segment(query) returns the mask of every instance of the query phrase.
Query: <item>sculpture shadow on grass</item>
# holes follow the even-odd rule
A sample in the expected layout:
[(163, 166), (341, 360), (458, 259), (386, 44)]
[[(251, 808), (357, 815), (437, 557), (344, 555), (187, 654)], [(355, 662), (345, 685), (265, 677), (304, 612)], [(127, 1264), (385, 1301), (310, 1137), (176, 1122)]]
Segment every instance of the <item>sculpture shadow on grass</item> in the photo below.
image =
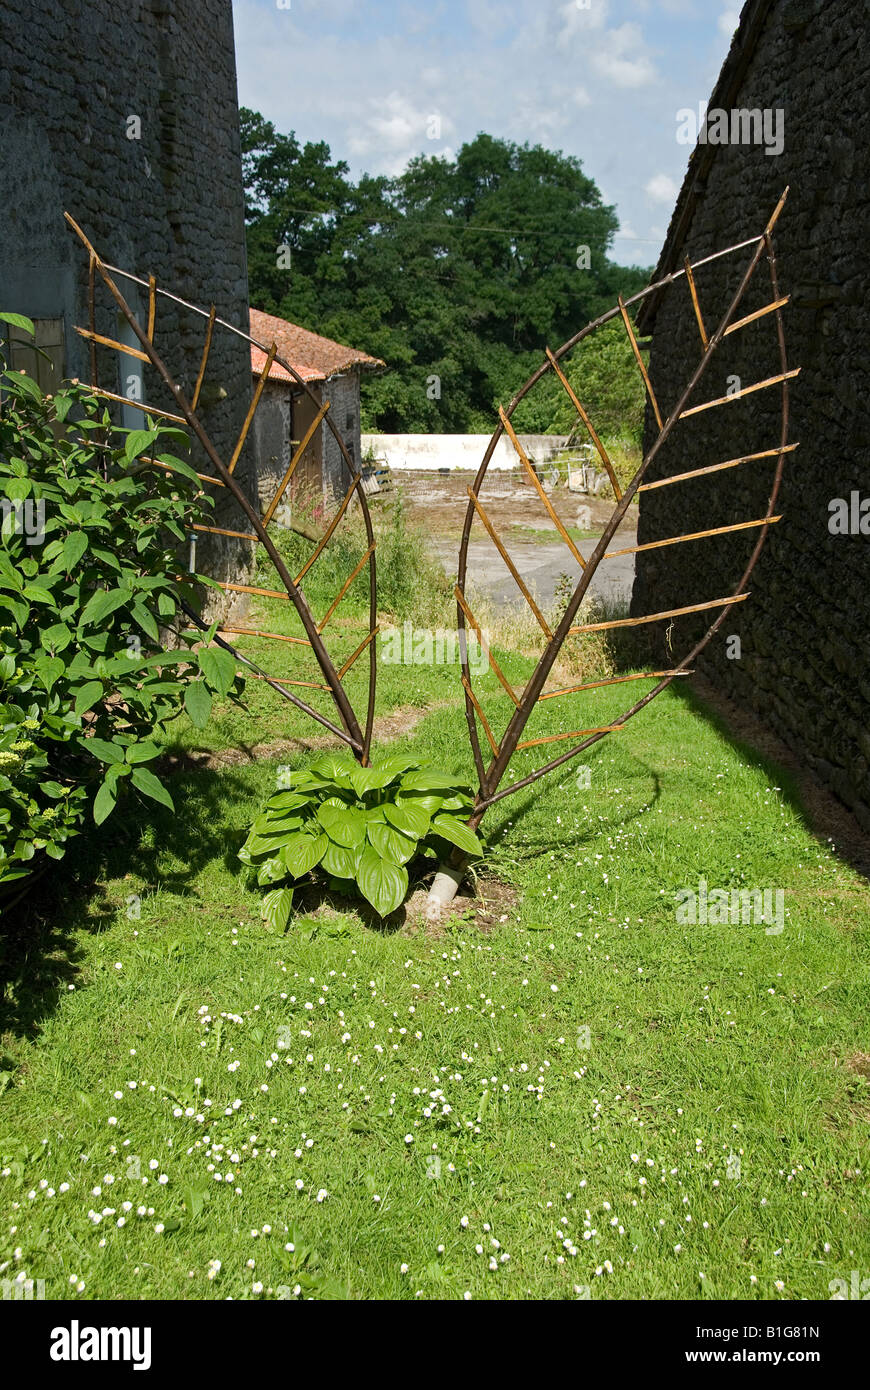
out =
[[(66, 858), (44, 874), (27, 897), (4, 917), (0, 926), (0, 1036), (34, 1038), (79, 975), (84, 954), (79, 938), (82, 932), (98, 933), (116, 921), (125, 904), (116, 883), (129, 874), (131, 891), (144, 886), (196, 902), (201, 898), (195, 886), (211, 865), (235, 874), (241, 869), (236, 856), (264, 791), (264, 765), (248, 765), (183, 772), (167, 779), (175, 811), (153, 802), (137, 802), (126, 815), (113, 815), (100, 828), (92, 825), (70, 844)], [(392, 934), (408, 924), (405, 906), (383, 920), (363, 901), (334, 894), (313, 881), (299, 888), (295, 915), (314, 914), (323, 908), (356, 915), (367, 929)], [(631, 814), (617, 818), (620, 827), (650, 810), (662, 794), (659, 776), (641, 763), (651, 782), (651, 792)], [(552, 829), (511, 853), (516, 864), (538, 857), (554, 844)], [(528, 818), (546, 791), (536, 789), (511, 808), (514, 827)], [(580, 849), (593, 834), (560, 827), (559, 843)], [(0, 1054), (0, 1080), (18, 1064)], [(419, 861), (417, 880), (434, 871), (435, 861)], [(550, 793), (564, 789), (553, 783)], [(498, 875), (498, 855), (492, 867)]]

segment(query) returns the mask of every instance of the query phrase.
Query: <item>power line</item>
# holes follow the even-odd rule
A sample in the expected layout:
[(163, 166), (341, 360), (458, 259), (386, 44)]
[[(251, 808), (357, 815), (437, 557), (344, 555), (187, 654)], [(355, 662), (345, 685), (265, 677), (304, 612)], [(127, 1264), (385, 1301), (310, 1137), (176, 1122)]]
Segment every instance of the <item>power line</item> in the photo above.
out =
[[(464, 224), (460, 221), (450, 219), (443, 222), (416, 222), (411, 214), (409, 225), (421, 230), (440, 229), (447, 229), (464, 232), (532, 237), (551, 237), (557, 235), (557, 229), (547, 230), (536, 230), (529, 228), (513, 228)], [(399, 226), (404, 224), (409, 215), (392, 217), (379, 216), (369, 217), (346, 210), (345, 215), (373, 225)], [(292, 205), (281, 210), (305, 216), (323, 217), (344, 211), (339, 208), (315, 209), (307, 209), (296, 207)], [(627, 237), (621, 239), (644, 240), (648, 239)], [(660, 244), (656, 241), (650, 244)]]

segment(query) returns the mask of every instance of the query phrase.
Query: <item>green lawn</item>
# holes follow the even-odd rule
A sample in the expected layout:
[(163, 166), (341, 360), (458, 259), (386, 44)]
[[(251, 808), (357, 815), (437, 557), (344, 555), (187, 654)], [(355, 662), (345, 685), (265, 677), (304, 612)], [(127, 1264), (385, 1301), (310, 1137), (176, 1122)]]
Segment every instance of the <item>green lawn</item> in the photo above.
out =
[[(372, 929), (354, 912), (292, 922), (285, 936), (270, 934), (259, 918), (257, 896), (241, 887), (234, 856), (260, 800), (275, 786), (277, 763), (302, 764), (303, 754), (171, 777), (176, 815), (158, 806), (125, 825), (118, 817), (74, 844), (66, 862), (7, 932), (0, 1110), (0, 1264), (3, 1278), (45, 1279), (46, 1297), (117, 1298), (648, 1298), (827, 1299), (829, 1281), (870, 1267), (866, 1196), (868, 1089), (860, 1058), (867, 1053), (867, 884), (812, 838), (784, 777), (727, 739), (685, 693), (669, 693), (588, 755), (592, 786), (578, 789), (575, 768), (503, 803), (483, 822), (493, 840), (486, 871), (518, 889), (517, 905), (488, 933), (457, 919), (439, 936)], [(379, 712), (411, 704), (431, 711), (402, 744), (471, 776), (454, 669), (383, 667)], [(712, 887), (767, 887), (785, 892), (785, 929), (678, 924), (673, 894), (703, 878)], [(179, 744), (213, 748), (313, 733), (273, 692), (254, 682), (249, 715), (226, 709), (204, 734), (180, 733)], [(626, 702), (618, 688), (543, 705), (534, 729), (550, 733), (604, 720)], [(498, 725), (506, 703), (491, 678), (484, 706)], [(505, 655), (513, 680), (528, 674), (528, 661)], [(530, 752), (516, 759), (516, 777), (534, 766)]]

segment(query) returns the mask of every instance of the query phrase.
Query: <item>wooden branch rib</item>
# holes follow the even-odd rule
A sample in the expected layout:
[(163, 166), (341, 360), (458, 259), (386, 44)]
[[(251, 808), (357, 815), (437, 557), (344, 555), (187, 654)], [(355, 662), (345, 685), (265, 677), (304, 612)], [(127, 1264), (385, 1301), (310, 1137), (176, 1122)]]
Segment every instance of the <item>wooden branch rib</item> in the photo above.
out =
[(355, 474), (350, 487), (338, 511), (314, 551), (293, 582), (297, 588), (302, 579), (319, 557), (331, 538), (341, 519), (359, 483), (359, 474)]
[(627, 332), (632, 349), (643, 379), (648, 396), (652, 405), (660, 432), (663, 427), (663, 421), (656, 397), (634, 333), (622, 295), (620, 294), (618, 298), (619, 309)]
[(143, 413), (170, 420), (184, 426), (188, 423), (183, 416), (173, 413), (95, 386), (91, 386), (89, 391), (101, 397), (124, 405), (131, 406)]
[(330, 606), (326, 614), (317, 627), (317, 632), (321, 633), (353, 582), (370, 558), (376, 548), (376, 542), (372, 542), (368, 549), (362, 557)]
[(304, 452), (323, 420), (329, 408), (328, 400), (321, 407), (308, 429), (296, 452), (293, 456), (283, 478), (270, 503), (263, 517), (263, 526), (268, 525), (281, 499)]
[(149, 274), (148, 280), (149, 300), (148, 315), (146, 333), (149, 342), (153, 343), (156, 315), (156, 279), (153, 274)]
[(691, 296), (696, 319), (700, 334), (703, 347), (706, 351), (709, 341), (703, 318), (691, 263), (689, 256), (687, 254), (684, 264), (687, 281)]
[(745, 455), (716, 464), (689, 471), (648, 483), (640, 484), (638, 492), (651, 490), (677, 483), (741, 465), (750, 461), (771, 457), (778, 457), (782, 454), (793, 451), (800, 446), (797, 442), (780, 448), (771, 449)]
[(477, 715), (480, 720), (494, 756), (498, 755), (498, 746), (493, 735), (489, 724), (467, 676), (463, 673), (461, 677), (461, 681), (471, 701)]
[(488, 644), (484, 642), (480, 628), (458, 585), (454, 589), (454, 595), (462, 611), (477, 637), (482, 650), (486, 650), (489, 663), (491, 668), (502, 686), (516, 707), (520, 709), (520, 701), (501, 670)]
[(273, 342), (270, 348), (259, 379), (238, 439), (227, 467), (229, 473), (233, 474), (264, 388), (266, 380), (277, 350), (277, 344)]
[(682, 411), (679, 418), (684, 419), (712, 408), (738, 400), (755, 392), (797, 377), (800, 373), (801, 368), (797, 368), (742, 388), (736, 392), (701, 404)]
[(340, 681), (350, 669), (361, 654), (369, 645), (373, 640), (379, 630), (379, 624), (373, 628), (365, 639), (359, 645), (354, 652), (347, 660), (337, 673)]
[(546, 346), (545, 353), (584, 424), (598, 453), (612, 484), (617, 502), (621, 500), (622, 493), (610, 459), (604, 446), (594, 427), (588, 414), (570, 384), (567, 377), (550, 348)]
[(635, 626), (696, 612), (704, 611), (718, 607), (724, 607), (744, 601), (749, 597), (749, 592), (734, 596), (648, 615), (637, 618), (622, 619), (571, 627), (568, 632), (575, 634), (618, 628)]
[(98, 333), (74, 325), (74, 331), (82, 337), (92, 343), (96, 343), (108, 348), (118, 351), (146, 363), (150, 360), (145, 352), (104, 336)]
[(262, 588), (223, 581), (214, 581), (222, 589), (234, 592), (246, 593), (285, 600), (290, 599), (291, 595), (284, 591)]
[(516, 746), (517, 751), (554, 742), (572, 738), (604, 734), (621, 731), (622, 726), (614, 725), (604, 727), (567, 732), (531, 740), (519, 741)]
[(678, 669), (680, 670), (655, 671), (642, 673), (638, 673), (581, 684), (544, 693), (537, 698), (539, 702), (558, 697), (601, 687), (621, 684), (633, 681), (651, 679), (659, 679), (666, 676), (670, 677), (689, 676), (694, 671)]
[(771, 233), (783, 210), (789, 194), (790, 186), (787, 185), (784, 190), (765, 228), (763, 235), (763, 239), (769, 242)]
[(265, 639), (276, 640), (310, 647), (311, 643), (307, 639), (281, 634), (267, 632), (255, 629), (240, 627), (221, 627), (220, 634), (245, 635)]
[(191, 409), (196, 410), (198, 403), (210, 350), (216, 315), (216, 307), (213, 303), (210, 308), (207, 327), (202, 356), (193, 394), (191, 400)]
[(532, 610), (541, 628), (548, 640), (552, 639), (553, 633), (523, 580), (513, 563), (472, 487), (468, 486), (467, 491), (482, 522), (529, 606)]
[(194, 523), (191, 529), (202, 532), (221, 535), (233, 538), (244, 539), (255, 543), (259, 543), (259, 537), (253, 533), (244, 532)]
[(509, 419), (502, 406), (499, 406), (499, 417), (515, 448), (526, 472), (534, 486), (550, 517), (581, 569), (585, 568), (586, 563), (552, 506), (546, 495), (531, 463), (522, 447)]
[(244, 675), (248, 679), (258, 679), (265, 680), (274, 686), (285, 687), (304, 687), (329, 692), (330, 687), (325, 684), (311, 681), (293, 680), (282, 677), (272, 676), (262, 673), (237, 672), (238, 675)]
[[(150, 456), (141, 455), (138, 462), (147, 464), (166, 471), (172, 472), (176, 471), (173, 466), (162, 462)], [(222, 480), (209, 475), (197, 472), (196, 477), (204, 482), (221, 487), (227, 486)]]
[(633, 554), (657, 548), (662, 548), (675, 544), (702, 538), (746, 530), (774, 524), (783, 518), (778, 515), (701, 531), (668, 538), (606, 553), (603, 557), (605, 560), (629, 554)]
[(785, 296), (770, 303), (730, 325), (723, 336), (727, 336), (771, 313), (775, 312), (788, 304), (791, 296)]

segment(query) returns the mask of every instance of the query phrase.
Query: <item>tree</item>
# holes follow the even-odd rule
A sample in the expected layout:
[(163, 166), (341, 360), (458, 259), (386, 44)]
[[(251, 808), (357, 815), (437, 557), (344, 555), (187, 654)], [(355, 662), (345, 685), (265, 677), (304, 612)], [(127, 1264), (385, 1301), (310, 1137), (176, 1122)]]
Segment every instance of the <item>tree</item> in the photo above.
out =
[[(417, 157), (397, 179), (363, 176), (355, 186), (324, 143), (301, 146), (292, 133), (285, 137), (254, 111), (242, 111), (242, 147), (247, 196), (249, 274), (252, 304), (384, 359), (390, 372), (363, 379), (363, 426), (387, 432), (474, 432), (491, 430), (498, 403), (505, 403), (538, 364), (545, 344), (556, 346), (611, 304), (619, 291), (630, 293), (646, 281), (645, 271), (616, 267), (607, 257), (618, 219), (576, 157), (483, 134), (461, 147), (455, 158)], [(278, 264), (280, 246), (286, 246), (285, 265)]]

